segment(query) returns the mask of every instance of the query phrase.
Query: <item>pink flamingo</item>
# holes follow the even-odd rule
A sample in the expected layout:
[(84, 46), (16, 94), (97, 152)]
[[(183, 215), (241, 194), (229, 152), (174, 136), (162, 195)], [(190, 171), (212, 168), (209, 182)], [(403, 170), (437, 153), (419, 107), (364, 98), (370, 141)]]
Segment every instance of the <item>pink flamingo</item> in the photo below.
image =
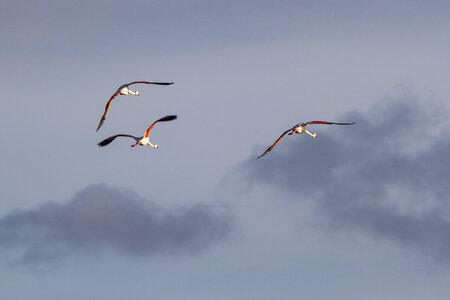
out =
[(307, 125), (312, 124), (341, 125), (350, 125), (355, 124), (355, 122), (349, 123), (341, 123), (322, 121), (309, 121), (311, 122), (300, 123), (282, 133), (282, 134), (275, 142), (275, 143), (268, 148), (266, 150), (264, 153), (257, 157), (258, 159), (265, 155), (273, 149), (281, 140), (288, 132), (290, 136), (291, 135), (296, 134), (301, 134), (305, 133), (309, 135), (314, 138), (317, 136), (317, 133), (313, 133), (309, 132), (306, 128)]
[(144, 84), (165, 85), (170, 85), (174, 83), (172, 82), (155, 82), (139, 81), (135, 81), (130, 83), (124, 84), (117, 89), (117, 90), (111, 97), (107, 103), (105, 109), (105, 111), (102, 117), (98, 126), (97, 131), (98, 131), (103, 124), (109, 111), (111, 104), (112, 100), (118, 96), (121, 95), (126, 95), (131, 94), (137, 96), (139, 96), (139, 91), (135, 91), (135, 92), (129, 89), (129, 86), (140, 83)]
[(135, 140), (137, 142), (134, 144), (130, 147), (134, 147), (138, 145), (143, 146), (150, 146), (156, 149), (158, 148), (158, 144), (152, 144), (149, 140), (149, 136), (150, 132), (156, 124), (155, 123), (175, 120), (178, 117), (175, 115), (168, 115), (155, 121), (147, 130), (145, 133), (145, 135), (141, 137), (137, 137), (132, 135), (122, 134), (115, 135), (107, 138), (99, 143), (98, 144), (99, 148), (105, 146), (109, 144), (118, 137), (129, 137)]

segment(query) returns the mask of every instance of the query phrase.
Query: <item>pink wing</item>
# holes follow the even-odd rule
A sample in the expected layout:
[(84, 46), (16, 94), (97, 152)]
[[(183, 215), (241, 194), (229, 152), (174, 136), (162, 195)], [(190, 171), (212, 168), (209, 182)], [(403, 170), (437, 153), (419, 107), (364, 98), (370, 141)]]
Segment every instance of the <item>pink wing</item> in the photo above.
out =
[(96, 131), (98, 131), (103, 124), (105, 120), (111, 106), (111, 103), (113, 99), (117, 97), (120, 93), (120, 90), (118, 90), (109, 100), (106, 105), (104, 114), (103, 115), (101, 119), (97, 129)]
[(266, 149), (264, 153), (257, 157), (257, 159), (258, 159), (262, 157), (272, 150), (281, 140), (288, 132), (292, 130), (293, 129), (289, 129), (284, 132), (283, 133), (274, 143), (274, 144), (270, 146), (270, 147)]
[(174, 120), (178, 117), (175, 115), (168, 115), (164, 117), (159, 119), (152, 124), (147, 130), (144, 136), (144, 138), (148, 138), (150, 132), (156, 124), (156, 123), (161, 122), (169, 121)]

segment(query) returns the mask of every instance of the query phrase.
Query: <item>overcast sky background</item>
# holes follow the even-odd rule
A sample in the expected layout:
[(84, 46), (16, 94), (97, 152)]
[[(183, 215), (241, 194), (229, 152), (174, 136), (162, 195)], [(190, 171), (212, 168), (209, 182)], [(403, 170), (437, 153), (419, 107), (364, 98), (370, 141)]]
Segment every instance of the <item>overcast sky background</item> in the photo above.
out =
[[(1, 90), (0, 137), (3, 142), (0, 159), (0, 288), (2, 296), (11, 299), (425, 299), (447, 299), (450, 292), (450, 124), (448, 116), (450, 111), (450, 3), (446, 1), (137, 1), (5, 1), (0, 1), (0, 86)], [(319, 135), (315, 140), (306, 135), (287, 136), (268, 156), (255, 160), (282, 132), (297, 123), (310, 120), (356, 121), (356, 126), (310, 126)], [(102, 149), (96, 143), (113, 134), (123, 133), (141, 136), (153, 121), (167, 114), (178, 114), (178, 120), (156, 125), (149, 139), (160, 148), (130, 148), (132, 140), (120, 139)], [(102, 129), (95, 131), (108, 99), (121, 84), (135, 80), (174, 81), (172, 86), (136, 86), (141, 96), (121, 96), (115, 99)]]

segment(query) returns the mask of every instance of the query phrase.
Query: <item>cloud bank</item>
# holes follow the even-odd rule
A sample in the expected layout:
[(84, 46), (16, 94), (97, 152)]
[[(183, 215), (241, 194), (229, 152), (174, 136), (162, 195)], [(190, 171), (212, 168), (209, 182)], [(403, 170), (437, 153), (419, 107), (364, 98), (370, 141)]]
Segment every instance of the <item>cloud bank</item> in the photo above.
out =
[(318, 138), (313, 139), (308, 136), (297, 136), (285, 138), (270, 154), (256, 161), (256, 154), (241, 165), (241, 172), (251, 186), (268, 185), (290, 193), (295, 200), (302, 201), (313, 200), (317, 205), (317, 213), (331, 224), (333, 228), (349, 228), (390, 239), (439, 259), (450, 261), (450, 135), (444, 129), (439, 135), (432, 130), (438, 126), (443, 113), (433, 113), (423, 109), (411, 99), (389, 103), (365, 113), (354, 112), (342, 117), (338, 121), (357, 121), (355, 126), (336, 127), (316, 125), (309, 128), (318, 132)]
[(131, 191), (121, 190), (103, 185), (93, 185), (77, 193), (70, 201), (63, 203), (47, 203), (33, 209), (12, 211), (0, 219), (0, 253), (5, 258), (23, 262), (38, 262), (44, 260), (61, 258), (69, 253), (79, 251), (96, 251), (102, 249), (112, 249), (132, 256), (171, 255), (183, 253), (194, 253), (226, 238), (232, 230), (233, 218), (227, 208), (203, 204), (168, 210), (146, 201)]

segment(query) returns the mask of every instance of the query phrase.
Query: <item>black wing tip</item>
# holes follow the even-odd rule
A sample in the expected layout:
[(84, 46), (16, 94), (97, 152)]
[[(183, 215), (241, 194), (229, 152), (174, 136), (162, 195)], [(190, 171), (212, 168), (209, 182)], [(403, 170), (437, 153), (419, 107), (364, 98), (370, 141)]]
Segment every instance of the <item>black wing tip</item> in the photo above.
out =
[(103, 147), (108, 145), (109, 144), (111, 143), (108, 141), (107, 142), (103, 141), (97, 144), (99, 147)]
[(272, 150), (272, 148), (268, 148), (270, 149), (267, 149), (264, 153), (257, 157), (257, 159), (258, 159), (264, 156)]
[(113, 139), (111, 138), (112, 137), (108, 138), (102, 141), (97, 144), (99, 147), (103, 147), (111, 143)]
[(347, 123), (333, 122), (329, 122), (331, 123), (324, 123), (326, 124), (331, 125), (335, 124), (333, 125), (352, 125), (356, 123), (356, 122)]
[(177, 115), (168, 115), (158, 120), (158, 122), (170, 121), (173, 120), (177, 119)]
[(174, 84), (173, 80), (172, 82), (149, 82), (150, 84), (163, 85), (170, 85)]
[(100, 122), (96, 131), (97, 133), (98, 131), (102, 126), (105, 120), (106, 119), (102, 117), (101, 121)]
[(266, 152), (257, 157), (257, 159), (258, 159), (266, 155), (266, 154), (270, 151)]

